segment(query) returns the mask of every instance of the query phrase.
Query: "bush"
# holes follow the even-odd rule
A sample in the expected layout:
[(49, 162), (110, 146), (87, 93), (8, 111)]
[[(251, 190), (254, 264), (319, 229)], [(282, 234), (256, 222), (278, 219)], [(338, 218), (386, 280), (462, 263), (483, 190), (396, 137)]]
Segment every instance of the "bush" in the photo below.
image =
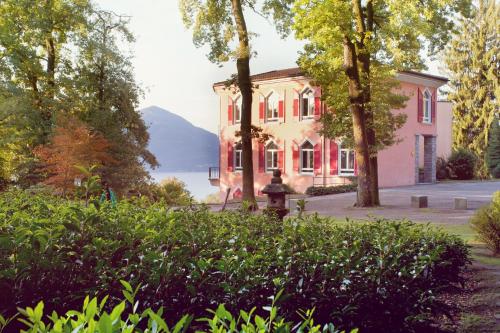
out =
[(184, 206), (190, 204), (192, 200), (190, 193), (186, 188), (185, 183), (180, 180), (176, 178), (164, 178), (160, 183), (153, 186), (153, 196), (155, 200), (163, 200), (166, 205), (173, 206)]
[(479, 240), (485, 243), (490, 250), (496, 255), (500, 254), (500, 191), (496, 191), (490, 205), (480, 208), (472, 218), (471, 222), (473, 229), (477, 232)]
[(453, 151), (450, 156), (448, 160), (448, 164), (450, 172), (450, 178), (454, 179), (465, 180), (472, 179), (474, 176), (474, 169), (476, 162), (476, 157), (472, 151), (462, 148), (458, 149)]
[[(214, 310), (208, 310), (207, 317), (195, 319), (190, 315), (185, 315), (169, 327), (166, 320), (163, 316), (163, 309), (154, 312), (150, 307), (142, 312), (138, 312), (138, 303), (134, 303), (135, 293), (131, 286), (126, 281), (121, 281), (126, 288), (123, 292), (128, 297), (106, 313), (105, 309), (108, 296), (99, 301), (97, 298), (86, 297), (80, 311), (75, 309), (68, 311), (65, 316), (61, 316), (54, 312), (49, 316), (51, 322), (44, 321), (44, 303), (40, 302), (33, 308), (19, 309), (20, 321), (28, 327), (21, 332), (29, 333), (70, 332), (93, 333), (97, 327), (100, 332), (124, 333), (129, 332), (156, 332), (160, 333), (189, 331), (219, 333), (259, 332), (263, 333), (274, 332), (289, 333), (293, 332), (314, 333), (318, 332), (331, 333), (346, 333), (338, 330), (331, 324), (324, 326), (323, 331), (321, 325), (315, 324), (313, 318), (314, 310), (300, 311), (301, 319), (295, 323), (284, 319), (279, 313), (279, 309), (276, 305), (280, 295), (271, 298), (271, 305), (265, 309), (270, 313), (265, 318), (255, 314), (255, 308), (247, 312), (242, 310), (238, 312), (238, 316), (231, 314), (222, 303)], [(8, 324), (13, 318), (5, 319), (0, 315), (0, 331), (8, 326), (11, 332), (13, 327)], [(358, 333), (356, 328), (349, 333)]]
[(448, 179), (449, 175), (448, 167), (448, 163), (445, 158), (441, 157), (438, 157), (436, 161), (436, 178), (439, 180), (443, 180)]
[(345, 184), (347, 185), (342, 185), (323, 187), (316, 187), (312, 186), (307, 188), (306, 190), (306, 194), (312, 196), (318, 196), (334, 194), (351, 192), (355, 192), (357, 189), (357, 185), (355, 184)]
[(17, 306), (23, 308), (44, 300), (49, 313), (78, 307), (86, 295), (110, 295), (110, 301), (114, 306), (121, 298), (121, 284), (116, 281), (122, 279), (140, 285), (140, 306), (155, 308), (166, 305), (165, 318), (178, 318), (187, 313), (197, 316), (205, 315), (205, 309), (224, 303), (230, 312), (257, 307), (256, 315), (265, 316), (262, 307), (268, 305), (268, 297), (283, 289), (283, 296), (280, 305), (283, 316), (290, 320), (300, 320), (295, 310), (315, 307), (315, 317), (318, 323), (334, 322), (342, 328), (360, 327), (363, 332), (397, 332), (410, 330), (417, 318), (441, 310), (434, 296), (438, 291), (461, 281), (461, 273), (467, 261), (468, 249), (460, 239), (424, 225), (384, 220), (368, 223), (335, 223), (331, 219), (314, 216), (287, 219), (282, 224), (265, 216), (238, 211), (213, 214), (206, 209), (172, 211), (160, 204), (142, 205), (121, 200), (114, 209), (106, 203), (102, 206), (95, 202), (86, 207), (82, 204), (39, 195), (31, 196), (24, 192), (12, 191), (0, 195), (0, 313), (13, 314)]

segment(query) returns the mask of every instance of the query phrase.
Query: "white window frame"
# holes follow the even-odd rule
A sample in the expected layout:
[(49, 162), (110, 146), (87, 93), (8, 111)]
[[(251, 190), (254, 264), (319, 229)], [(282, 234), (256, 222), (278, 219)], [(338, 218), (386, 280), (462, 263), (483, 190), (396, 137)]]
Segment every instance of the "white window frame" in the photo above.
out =
[(428, 89), (427, 88), (424, 92), (423, 97), (423, 115), (422, 122), (428, 124), (432, 123), (432, 95)]
[[(300, 173), (303, 174), (313, 174), (314, 172), (314, 144), (308, 140), (306, 140), (301, 144), (299, 148), (300, 160)], [(308, 165), (308, 167), (304, 168), (304, 153), (306, 153), (307, 157), (306, 156), (306, 161), (310, 162), (311, 165)], [(304, 148), (305, 143), (309, 143), (312, 147), (313, 148)]]
[[(273, 172), (273, 171), (278, 169), (279, 167), (279, 155), (278, 157), (279, 148), (278, 146), (275, 142), (271, 141), (265, 146), (265, 168), (266, 172)], [(268, 164), (268, 153), (270, 154), (271, 158), (271, 165)], [(276, 146), (275, 147), (271, 149), (268, 147), (272, 145)]]
[[(314, 91), (310, 88), (306, 88), (300, 95), (300, 115), (301, 119), (312, 119), (314, 118), (315, 106), (315, 102)], [(307, 99), (309, 100), (308, 105), (307, 114), (304, 114), (304, 100), (306, 95), (308, 95)]]
[[(236, 98), (233, 102), (233, 120), (234, 124), (237, 124), (241, 122), (242, 101), (242, 96), (240, 95), (236, 97)], [(240, 117), (236, 117), (236, 114), (240, 115), (238, 116)]]
[[(236, 171), (240, 171), (243, 169), (242, 166), (242, 148), (241, 143), (239, 143), (234, 146), (234, 157), (233, 155), (234, 162), (233, 160), (234, 170)], [(239, 154), (239, 166), (237, 163), (238, 160), (237, 157)]]
[[(355, 161), (354, 163), (355, 155), (355, 151), (352, 149), (346, 148), (342, 148), (341, 144), (339, 144), (338, 155), (338, 165), (339, 175), (344, 176), (353, 176), (355, 172)], [(347, 157), (346, 164), (346, 168), (342, 168), (342, 153), (345, 152)], [(353, 168), (349, 168), (349, 164), (351, 157), (351, 151), (352, 153), (352, 162)]]
[[(274, 91), (269, 94), (265, 100), (265, 113), (266, 121), (272, 122), (280, 120), (279, 119), (279, 95), (275, 92)], [(271, 105), (271, 102), (274, 102), (274, 105)]]

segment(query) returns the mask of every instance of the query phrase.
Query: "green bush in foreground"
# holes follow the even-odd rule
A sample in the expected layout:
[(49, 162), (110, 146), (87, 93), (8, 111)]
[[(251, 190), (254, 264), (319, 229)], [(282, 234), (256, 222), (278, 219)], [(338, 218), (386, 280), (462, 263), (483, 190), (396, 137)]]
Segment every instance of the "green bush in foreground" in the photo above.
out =
[[(347, 333), (338, 330), (331, 324), (322, 326), (315, 323), (313, 318), (314, 310), (300, 311), (301, 319), (297, 322), (289, 322), (280, 316), (276, 301), (279, 297), (280, 293), (275, 297), (270, 297), (272, 304), (264, 309), (269, 315), (262, 317), (255, 313), (256, 307), (248, 312), (240, 310), (238, 316), (233, 316), (223, 305), (219, 305), (215, 310), (208, 310), (209, 317), (195, 319), (189, 315), (184, 315), (180, 320), (169, 326), (163, 316), (163, 307), (156, 312), (149, 308), (141, 312), (138, 311), (139, 302), (134, 301), (135, 295), (131, 286), (124, 281), (120, 281), (126, 288), (123, 292), (127, 297), (127, 301), (122, 301), (107, 313), (105, 308), (108, 297), (104, 297), (100, 302), (96, 297), (91, 299), (87, 296), (83, 302), (82, 311), (73, 310), (67, 311), (65, 315), (61, 316), (54, 312), (47, 318), (51, 321), (44, 321), (44, 302), (39, 302), (35, 308), (18, 309), (22, 317), (17, 319), (26, 326), (20, 332), (31, 333), (57, 333), (61, 332), (98, 333), (130, 333), (134, 332), (175, 333), (190, 331), (218, 333), (224, 333), (228, 332), (263, 333), (277, 332), (284, 333), (300, 332), (309, 333)], [(0, 315), (0, 331), (6, 327), (7, 321)], [(357, 328), (349, 333), (358, 333)]]
[(477, 233), (479, 240), (485, 243), (488, 248), (496, 255), (500, 254), (500, 191), (494, 192), (494, 195), (491, 204), (480, 208), (471, 219), (471, 224), (473, 228)]
[(328, 186), (324, 187), (315, 187), (311, 186), (306, 189), (306, 194), (312, 196), (318, 196), (334, 194), (351, 192), (355, 192), (357, 189), (357, 185), (355, 184), (347, 184), (345, 185)]
[(16, 307), (32, 306), (42, 300), (49, 312), (77, 308), (86, 295), (109, 296), (111, 305), (116, 305), (121, 298), (121, 278), (135, 285), (141, 284), (140, 303), (143, 308), (158, 308), (164, 305), (166, 318), (179, 318), (183, 315), (204, 316), (206, 310), (223, 303), (230, 312), (257, 307), (257, 315), (264, 315), (260, 309), (268, 304), (268, 297), (283, 289), (280, 308), (284, 317), (292, 321), (299, 320), (296, 310), (315, 308), (315, 318), (319, 324), (333, 322), (341, 328), (359, 327), (362, 332), (409, 332), (425, 318), (442, 309), (435, 296), (439, 291), (461, 281), (461, 273), (467, 261), (468, 249), (460, 239), (425, 225), (385, 220), (362, 224), (350, 221), (340, 223), (316, 216), (286, 219), (283, 224), (264, 216), (238, 212), (212, 213), (205, 209), (172, 211), (159, 204), (147, 205), (122, 201), (114, 208), (92, 204), (87, 207), (79, 203), (64, 201), (41, 195), (29, 195), (25, 192), (11, 191), (0, 195), (0, 313), (9, 316), (16, 312)]

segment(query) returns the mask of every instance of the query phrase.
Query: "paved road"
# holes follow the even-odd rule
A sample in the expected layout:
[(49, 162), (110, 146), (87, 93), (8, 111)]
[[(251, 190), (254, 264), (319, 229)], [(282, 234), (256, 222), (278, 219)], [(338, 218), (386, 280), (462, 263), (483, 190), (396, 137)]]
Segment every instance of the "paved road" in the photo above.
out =
[[(489, 181), (485, 182), (450, 182), (428, 185), (421, 185), (383, 189), (380, 191), (382, 208), (353, 208), (356, 193), (350, 193), (308, 198), (307, 211), (312, 212), (317, 212), (321, 215), (343, 218), (347, 217), (361, 219), (371, 216), (379, 216), (387, 218), (406, 218), (416, 221), (425, 222), (429, 221), (441, 223), (466, 224), (477, 208), (490, 202), (494, 192), (500, 190), (500, 181)], [(412, 195), (428, 195), (429, 208), (417, 209), (411, 207), (410, 200)], [(465, 210), (454, 210), (454, 197), (464, 197), (468, 199), (469, 209)]]

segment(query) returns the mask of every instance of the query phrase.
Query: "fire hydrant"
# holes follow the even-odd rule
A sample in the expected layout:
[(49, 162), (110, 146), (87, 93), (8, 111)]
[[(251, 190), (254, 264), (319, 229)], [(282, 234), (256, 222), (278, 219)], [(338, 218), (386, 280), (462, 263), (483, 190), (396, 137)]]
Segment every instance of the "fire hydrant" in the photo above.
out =
[(288, 214), (289, 210), (285, 206), (285, 197), (287, 192), (282, 182), (281, 173), (280, 169), (273, 172), (273, 177), (270, 184), (267, 184), (262, 191), (262, 193), (267, 194), (268, 198), (267, 205), (267, 212), (271, 215), (275, 215), (281, 220), (283, 220), (284, 216)]

